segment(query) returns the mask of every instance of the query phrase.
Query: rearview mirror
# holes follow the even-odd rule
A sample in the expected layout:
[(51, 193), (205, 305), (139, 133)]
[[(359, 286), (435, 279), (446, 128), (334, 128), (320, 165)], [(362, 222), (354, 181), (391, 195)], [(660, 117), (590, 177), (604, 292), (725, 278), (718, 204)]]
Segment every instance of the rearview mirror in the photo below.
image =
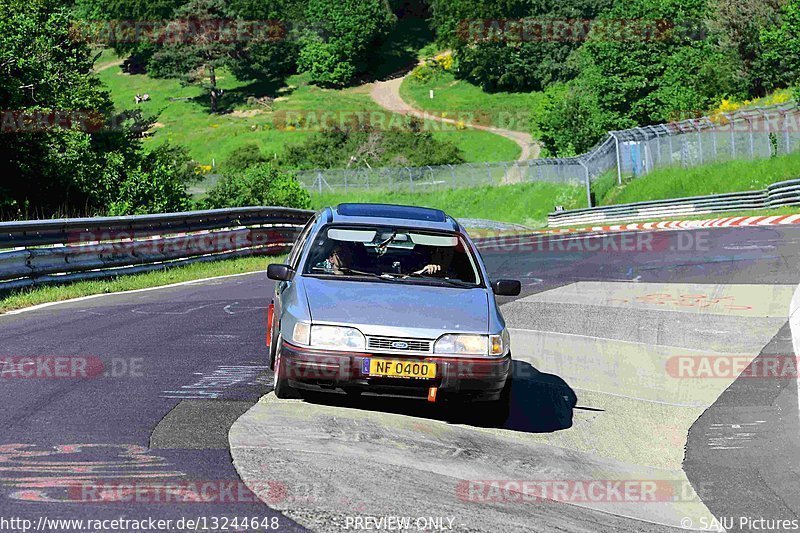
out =
[(294, 275), (294, 270), (290, 266), (283, 264), (269, 264), (267, 271), (267, 278), (278, 281), (287, 281), (291, 280)]
[(521, 291), (521, 282), (517, 280), (502, 279), (495, 281), (491, 284), (494, 294), (502, 296), (518, 296)]

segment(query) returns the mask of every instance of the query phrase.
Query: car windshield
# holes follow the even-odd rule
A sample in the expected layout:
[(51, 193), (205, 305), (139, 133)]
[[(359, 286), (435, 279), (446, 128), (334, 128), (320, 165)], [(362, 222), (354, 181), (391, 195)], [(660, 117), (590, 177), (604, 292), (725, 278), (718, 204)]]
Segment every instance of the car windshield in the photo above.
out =
[(419, 281), (456, 286), (472, 287), (479, 286), (481, 282), (476, 261), (465, 242), (458, 235), (380, 226), (339, 227), (333, 226), (322, 230), (313, 242), (304, 269), (304, 274), (377, 278), (389, 281)]

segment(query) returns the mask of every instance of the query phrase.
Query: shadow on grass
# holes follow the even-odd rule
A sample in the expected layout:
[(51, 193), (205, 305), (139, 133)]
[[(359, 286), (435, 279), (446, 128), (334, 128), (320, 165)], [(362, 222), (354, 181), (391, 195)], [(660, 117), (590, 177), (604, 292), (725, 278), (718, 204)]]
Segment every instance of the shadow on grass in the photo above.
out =
[(577, 395), (563, 379), (555, 375), (542, 373), (526, 362), (512, 361), (513, 377), (509, 388), (510, 398), (507, 407), (493, 403), (468, 403), (444, 402), (433, 404), (423, 400), (367, 395), (356, 397), (340, 394), (303, 391), (301, 396), (308, 402), (318, 404), (406, 415), (480, 427), (495, 427), (529, 433), (546, 433), (571, 428), (573, 418), (573, 410), (577, 403)]
[[(217, 113), (221, 115), (232, 113), (238, 107), (249, 105), (252, 99), (267, 98), (275, 98), (280, 95), (285, 96), (291, 93), (280, 90), (286, 86), (286, 81), (283, 77), (269, 80), (257, 80), (236, 88), (230, 89), (225, 89), (222, 97), (218, 100)], [(203, 93), (191, 99), (192, 102), (202, 107), (206, 112), (211, 113), (209, 92), (203, 91)]]

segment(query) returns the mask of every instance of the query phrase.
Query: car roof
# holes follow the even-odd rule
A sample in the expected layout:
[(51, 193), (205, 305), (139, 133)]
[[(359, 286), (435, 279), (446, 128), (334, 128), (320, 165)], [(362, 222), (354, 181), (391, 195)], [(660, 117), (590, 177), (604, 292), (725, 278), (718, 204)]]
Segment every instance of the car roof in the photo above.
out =
[(441, 210), (423, 207), (370, 203), (344, 203), (332, 208), (328, 208), (329, 216), (329, 222), (333, 223), (354, 224), (376, 224), (389, 225), (454, 232), (461, 229), (458, 222)]

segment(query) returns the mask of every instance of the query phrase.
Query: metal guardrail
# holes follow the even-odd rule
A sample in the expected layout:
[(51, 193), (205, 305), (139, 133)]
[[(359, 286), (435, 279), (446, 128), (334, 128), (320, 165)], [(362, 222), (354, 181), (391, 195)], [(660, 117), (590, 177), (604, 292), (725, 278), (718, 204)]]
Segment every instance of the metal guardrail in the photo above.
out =
[(55, 220), (0, 222), (0, 291), (35, 285), (107, 277), (151, 271), (189, 263), (256, 255), (274, 255), (288, 250), (313, 211), (274, 207), (238, 208), (138, 216), (62, 219)]
[(773, 184), (762, 190), (675, 199), (651, 201), (555, 212), (548, 215), (548, 226), (555, 227), (612, 222), (623, 222), (671, 217), (679, 215), (684, 216), (701, 215), (717, 212), (800, 205), (800, 178)]

